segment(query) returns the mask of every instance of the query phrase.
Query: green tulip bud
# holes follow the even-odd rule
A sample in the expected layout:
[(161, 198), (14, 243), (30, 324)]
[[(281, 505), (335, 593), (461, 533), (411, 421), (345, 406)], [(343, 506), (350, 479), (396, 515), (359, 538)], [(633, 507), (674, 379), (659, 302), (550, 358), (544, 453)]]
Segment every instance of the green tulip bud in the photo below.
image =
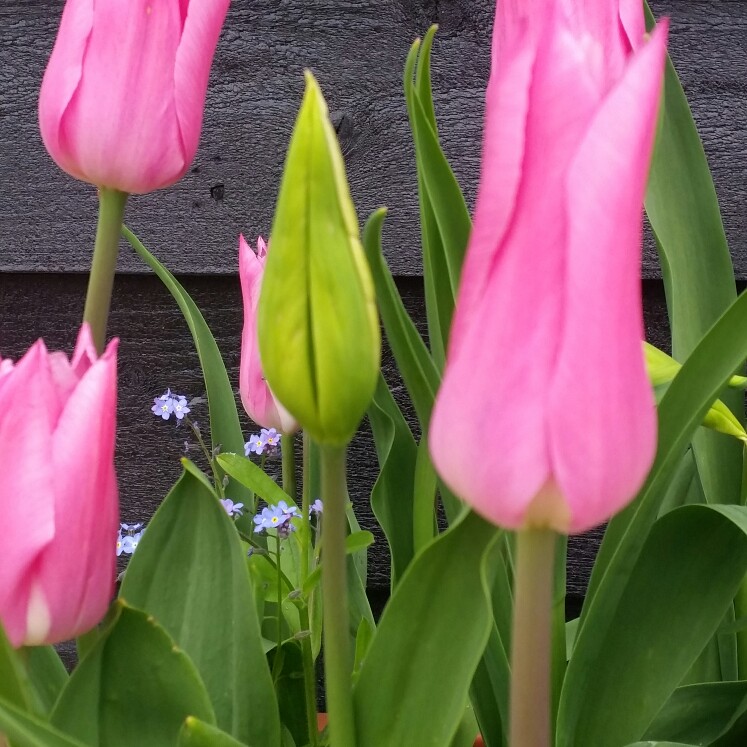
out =
[[(658, 387), (669, 384), (675, 377), (681, 368), (681, 364), (664, 352), (644, 341), (644, 353), (648, 374), (654, 387)], [(711, 407), (704, 418), (702, 425), (712, 430), (734, 437), (747, 443), (747, 433), (741, 423), (727, 406), (720, 400), (716, 400)], [(744, 388), (744, 377), (734, 375), (729, 382), (730, 387)]]
[(321, 90), (311, 73), (306, 72), (306, 89), (289, 146), (274, 219), (258, 309), (258, 333), (263, 372), (274, 395), (317, 442), (342, 446), (352, 438), (374, 394), (380, 365), (381, 338), (373, 284), (359, 237), (358, 223), (345, 174), (344, 163)]

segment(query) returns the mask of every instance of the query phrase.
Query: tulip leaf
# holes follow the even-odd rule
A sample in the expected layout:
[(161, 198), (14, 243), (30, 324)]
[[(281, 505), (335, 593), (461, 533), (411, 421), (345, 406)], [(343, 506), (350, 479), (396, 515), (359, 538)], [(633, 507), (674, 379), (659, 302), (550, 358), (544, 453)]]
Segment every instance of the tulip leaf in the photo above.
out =
[(179, 733), (177, 747), (244, 747), (242, 742), (235, 740), (232, 736), (221, 730), (190, 715), (185, 721)]
[(492, 623), (491, 594), (493, 549), (501, 531), (471, 513), (433, 542), (411, 563), (389, 601), (367, 653), (354, 688), (354, 707), (359, 747), (380, 747), (384, 745), (427, 745), (448, 747), (463, 716), (473, 675), (483, 653)]
[(742, 294), (710, 331), (687, 360), (667, 391), (659, 407), (659, 440), (656, 458), (645, 484), (634, 501), (610, 521), (591, 576), (577, 635), (573, 656), (570, 661), (561, 699), (561, 713), (566, 723), (573, 724), (582, 703), (575, 691), (578, 681), (603, 658), (602, 644), (608, 628), (616, 624), (623, 590), (658, 514), (671, 480), (679, 465), (695, 430), (733, 372), (747, 355), (747, 294)]
[[(710, 744), (728, 735), (729, 743), (742, 745), (747, 744), (747, 723), (743, 720), (747, 710), (747, 682), (743, 681), (734, 682), (713, 682), (679, 687), (657, 715), (654, 721), (646, 731), (645, 738), (655, 740), (681, 740), (698, 744)], [(720, 740), (718, 744), (724, 747)]]
[(277, 744), (279, 740), (279, 720), (273, 688), (262, 645), (259, 623), (244, 551), (236, 529), (221, 505), (205, 484), (189, 473), (184, 473), (151, 521), (127, 569), (120, 593), (121, 598), (154, 616), (195, 663), (213, 702), (218, 726), (240, 740), (252, 744)]
[[(672, 333), (673, 356), (679, 360), (686, 360), (702, 337), (736, 298), (736, 287), (732, 262), (720, 214), (716, 193), (704, 151), (686, 97), (671, 60), (667, 60), (662, 103), (662, 121), (656, 139), (646, 197), (646, 211), (655, 235), (662, 268)], [(738, 503), (741, 471), (741, 450), (738, 442), (727, 443), (712, 433), (698, 432), (693, 439), (694, 454), (706, 498), (709, 502)], [(743, 412), (743, 397), (737, 392), (724, 392), (724, 403), (734, 412)], [(654, 17), (646, 6), (648, 28), (652, 27)]]
[(386, 382), (380, 373), (376, 391), (367, 415), (372, 429), (379, 465), (379, 474), (371, 492), (371, 505), (373, 512), (387, 539), (390, 548), (391, 564), (390, 583), (393, 590), (412, 559), (414, 553), (413, 538), (413, 499), (415, 467), (417, 458), (417, 447), (409, 427), (392, 395)]
[(105, 744), (109, 747), (126, 747), (135, 743), (140, 747), (160, 747), (174, 743), (185, 719), (192, 715), (212, 724), (215, 718), (208, 695), (193, 663), (152, 616), (117, 601), (110, 624), (89, 653), (72, 674), (52, 713), (51, 722), (54, 726), (91, 745)]
[(579, 633), (566, 677), (557, 731), (558, 747), (587, 744), (597, 747), (616, 747), (622, 743), (641, 738), (719, 627), (747, 570), (747, 508), (742, 506), (694, 505), (674, 509), (655, 523), (627, 578), (621, 584), (612, 622), (597, 628), (589, 618)]
[(25, 666), (40, 713), (49, 713), (53, 707), (68, 679), (68, 673), (56, 650), (51, 646), (35, 646), (21, 649), (25, 662)]
[(440, 375), (423, 340), (405, 309), (398, 291), (381, 249), (381, 232), (386, 210), (380, 209), (370, 216), (363, 230), (363, 245), (373, 277), (380, 312), (387, 338), (423, 431), (427, 430), (434, 399), (440, 383)]
[[(140, 241), (127, 227), (123, 225), (122, 234), (141, 258), (157, 275), (177, 302), (192, 335), (204, 378), (210, 416), (210, 428), (213, 449), (220, 447), (222, 451), (243, 453), (244, 443), (234, 394), (222, 356), (215, 340), (201, 312), (183, 287), (168, 270)], [(241, 485), (231, 484), (228, 489), (235, 501), (249, 505), (254, 501), (251, 492)]]
[(659, 430), (658, 449), (654, 464), (643, 487), (634, 501), (610, 521), (593, 569), (582, 614), (578, 636), (583, 637), (587, 622), (597, 630), (612, 621), (623, 582), (632, 567), (664, 500), (668, 486), (679, 465), (694, 432), (734, 371), (747, 358), (747, 294), (742, 293), (693, 352), (669, 387), (659, 406)]
[(277, 504), (281, 501), (285, 501), (288, 506), (294, 506), (295, 502), (266, 472), (248, 458), (235, 454), (225, 453), (218, 455), (217, 460), (223, 470), (238, 482), (251, 490), (268, 504)]
[(423, 435), (418, 446), (413, 494), (413, 538), (416, 555), (429, 544), (438, 531), (436, 519), (436, 501), (438, 482), (437, 476), (429, 454), (427, 436)]
[(431, 26), (421, 43), (418, 39), (412, 46), (405, 65), (404, 82), (405, 95), (415, 148), (418, 177), (426, 307), (429, 331), (429, 339), (434, 360), (439, 368), (443, 368), (449, 331), (453, 314), (462, 265), (471, 228), (471, 220), (460, 188), (439, 143), (430, 80), (430, 54), (436, 26)]
[(18, 653), (10, 643), (0, 622), (0, 698), (27, 711), (31, 709), (31, 695), (27, 674)]
[(13, 747), (90, 747), (91, 743), (86, 744), (58, 730), (48, 723), (20, 708), (16, 705), (0, 697), (0, 741), (3, 734), (11, 739)]

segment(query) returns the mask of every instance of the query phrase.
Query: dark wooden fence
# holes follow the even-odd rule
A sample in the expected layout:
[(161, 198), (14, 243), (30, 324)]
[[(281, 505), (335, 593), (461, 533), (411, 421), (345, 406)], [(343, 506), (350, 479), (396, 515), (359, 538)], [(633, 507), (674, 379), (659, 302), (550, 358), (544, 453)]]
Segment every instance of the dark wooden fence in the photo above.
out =
[[(238, 380), (241, 303), (236, 270), (237, 236), (241, 231), (251, 239), (268, 232), (285, 150), (302, 88), (302, 70), (309, 66), (320, 79), (339, 135), (360, 220), (381, 203), (391, 207), (385, 234), (385, 252), (412, 315), (423, 327), (424, 316), (414, 162), (401, 86), (401, 71), (410, 42), (434, 23), (439, 23), (433, 61), (435, 99), (444, 146), (471, 203), (474, 197), (479, 159), (484, 84), (488, 73), (493, 0), (234, 0), (216, 55), (200, 149), (189, 175), (172, 189), (130, 200), (128, 222), (144, 241), (184, 281), (215, 332), (234, 382)], [(18, 357), (39, 335), (53, 348), (71, 348), (80, 319), (96, 213), (94, 189), (69, 178), (55, 167), (40, 142), (36, 112), (38, 88), (62, 10), (62, 0), (0, 0), (0, 356)], [(129, 250), (123, 247), (110, 327), (111, 334), (121, 337), (118, 463), (123, 520), (147, 520), (178, 474), (187, 431), (153, 418), (149, 410), (153, 398), (168, 387), (194, 396), (203, 393), (198, 364), (186, 326), (168, 293)], [(713, 170), (739, 279), (747, 279), (747, 0), (652, 0), (655, 13), (672, 17), (670, 49), (691, 101)], [(364, 423), (350, 456), (356, 464), (351, 489), (362, 525), (374, 528), (367, 497), (377, 469), (370, 435)], [(656, 254), (648, 241), (643, 265), (648, 333), (654, 342), (667, 345), (666, 313)], [(575, 605), (582, 598), (599, 533), (573, 539), (569, 567), (569, 592)], [(372, 550), (370, 588), (380, 603), (388, 586), (388, 557), (382, 535)]]

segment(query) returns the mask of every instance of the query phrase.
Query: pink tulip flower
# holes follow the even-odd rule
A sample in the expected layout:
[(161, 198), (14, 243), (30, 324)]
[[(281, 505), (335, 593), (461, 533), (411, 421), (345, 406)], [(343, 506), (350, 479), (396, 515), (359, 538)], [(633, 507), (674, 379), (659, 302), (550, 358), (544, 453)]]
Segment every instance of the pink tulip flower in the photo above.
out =
[(434, 464), (447, 485), (489, 521), (508, 528), (550, 528), (563, 533), (580, 533), (608, 519), (633, 498), (649, 471), (656, 448), (656, 411), (641, 349), (643, 330), (640, 285), (642, 206), (662, 84), (667, 28), (665, 21), (645, 40), (641, 0), (498, 0), (493, 39), (492, 71), (487, 90), (482, 170), (473, 229), (464, 266), (443, 381), (432, 415), (429, 441)]
[(129, 193), (145, 193), (168, 186), (181, 179), (195, 156), (201, 129), (205, 96), (213, 55), (230, 0), (66, 0), (57, 39), (44, 76), (39, 101), (40, 128), (44, 144), (57, 165), (73, 176), (96, 185)]
[(111, 342), (102, 357), (97, 357), (88, 326), (82, 326), (72, 360), (60, 352), (49, 353), (41, 339), (12, 367), (7, 361), (0, 368), (0, 526), (4, 535), (0, 552), (0, 620), (13, 646), (55, 643), (84, 633), (101, 620), (113, 595), (116, 572), (114, 547), (118, 528), (118, 493), (114, 467), (117, 341)]
[(298, 424), (272, 393), (264, 377), (260, 359), (257, 332), (257, 312), (267, 252), (267, 246), (262, 237), (258, 237), (256, 253), (248, 244), (242, 235), (239, 239), (239, 271), (242, 290), (244, 314), (240, 368), (240, 392), (243, 404), (248, 414), (254, 422), (265, 428), (273, 428), (285, 434), (294, 433), (298, 428)]

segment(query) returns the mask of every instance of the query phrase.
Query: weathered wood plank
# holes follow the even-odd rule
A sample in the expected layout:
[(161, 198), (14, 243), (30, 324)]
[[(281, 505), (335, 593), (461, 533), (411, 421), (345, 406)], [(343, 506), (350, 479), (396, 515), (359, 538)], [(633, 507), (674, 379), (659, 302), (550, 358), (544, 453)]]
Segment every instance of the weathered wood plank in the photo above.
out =
[[(110, 329), (111, 334), (120, 336), (117, 466), (120, 484), (123, 521), (147, 521), (180, 473), (179, 459), (189, 436), (187, 429), (156, 418), (150, 413), (153, 398), (168, 388), (194, 397), (204, 392), (196, 354), (180, 312), (158, 280), (148, 276), (122, 276), (117, 278)], [(70, 350), (74, 342), (86, 283), (82, 275), (44, 276), (29, 274), (0, 274), (0, 356), (18, 358), (37, 337), (43, 336), (49, 348)], [(232, 278), (186, 278), (186, 285), (213, 328), (228, 365), (232, 381), (237, 387), (242, 315), (238, 282)], [(364, 423), (351, 448), (351, 494), (362, 525), (376, 534), (376, 543), (371, 552), (370, 587), (381, 589), (388, 587), (388, 554), (385, 541), (371, 515), (368, 497), (378, 469), (370, 432)], [(569, 567), (569, 593), (579, 595), (584, 592), (599, 533), (571, 540)], [(652, 341), (666, 346), (666, 315), (660, 283), (646, 283), (646, 321)], [(400, 279), (399, 286), (411, 315), (424, 320), (422, 285), (419, 279)], [(384, 351), (384, 370), (409, 421), (415, 426), (415, 419), (403, 388), (396, 385), (397, 378), (389, 351)], [(207, 424), (205, 407), (195, 409), (194, 418)], [(247, 435), (253, 430), (247, 418), (242, 421)], [(189, 453), (198, 456), (194, 446)]]
[[(362, 0), (354, 2), (253, 0), (233, 3), (218, 50), (210, 88), (202, 143), (192, 172), (178, 185), (157, 195), (132, 199), (128, 217), (145, 241), (178, 273), (235, 273), (236, 235), (242, 230), (251, 237), (268, 232), (285, 148), (301, 91), (303, 67), (311, 67), (319, 77), (339, 131), (361, 220), (380, 203), (392, 206), (385, 235), (387, 256), (397, 276), (420, 274), (414, 168), (401, 87), (401, 70), (410, 42), (433, 22), (441, 24), (434, 52), (434, 82), (443, 143), (472, 202), (479, 158), (483, 87), (487, 76), (493, 0)], [(36, 111), (37, 92), (62, 6), (61, 0), (3, 0), (0, 11), (0, 271), (84, 271), (88, 266), (95, 211), (94, 191), (60, 173), (44, 151), (38, 135)], [(743, 210), (747, 163), (747, 4), (744, 0), (652, 0), (656, 13), (672, 15), (671, 49), (684, 81), (712, 163), (739, 276), (747, 279), (747, 213)], [(649, 246), (644, 267), (647, 278), (658, 276), (654, 254)], [(120, 265), (130, 273), (145, 269), (129, 254)]]

